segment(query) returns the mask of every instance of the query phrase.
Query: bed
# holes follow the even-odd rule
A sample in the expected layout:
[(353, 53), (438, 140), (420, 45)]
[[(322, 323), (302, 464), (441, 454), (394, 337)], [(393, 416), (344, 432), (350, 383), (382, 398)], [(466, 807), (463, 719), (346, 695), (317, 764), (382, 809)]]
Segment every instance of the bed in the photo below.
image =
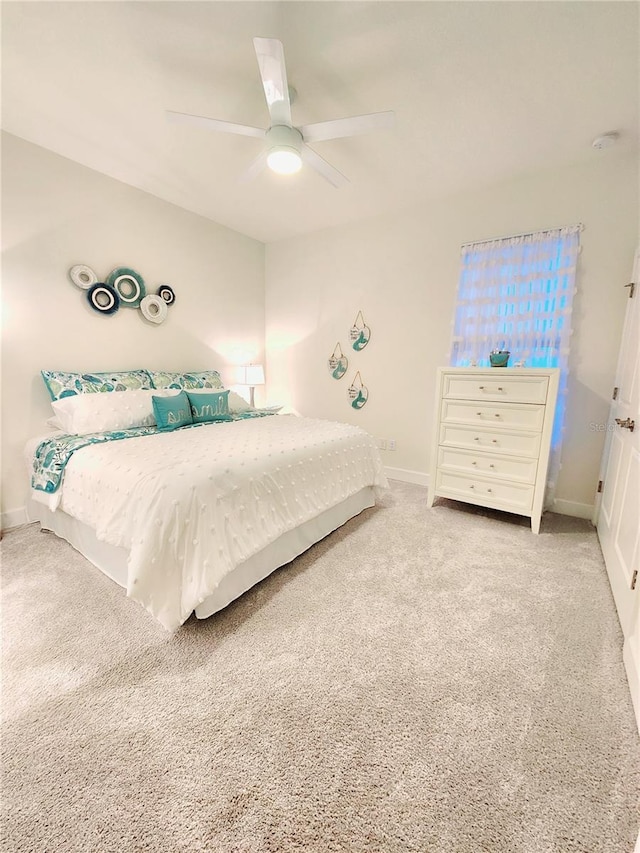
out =
[(358, 426), (260, 411), (230, 412), (221, 420), (183, 425), (166, 432), (151, 424), (123, 429), (71, 434), (60, 429), (28, 441), (25, 451), (31, 470), (30, 518), (63, 538), (122, 587), (168, 630), (176, 630), (194, 612), (199, 619), (208, 617), (367, 507), (374, 506), (378, 492), (387, 486), (375, 440)]

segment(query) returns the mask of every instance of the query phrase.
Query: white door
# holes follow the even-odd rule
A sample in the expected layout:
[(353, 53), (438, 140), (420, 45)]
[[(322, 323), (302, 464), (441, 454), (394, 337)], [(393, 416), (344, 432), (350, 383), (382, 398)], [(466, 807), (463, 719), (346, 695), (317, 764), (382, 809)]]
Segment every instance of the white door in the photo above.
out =
[(615, 382), (616, 396), (611, 405), (601, 476), (603, 484), (597, 519), (597, 528), (620, 621), (625, 637), (636, 634), (633, 628), (634, 598), (640, 595), (638, 573), (640, 558), (640, 286), (638, 282), (640, 271), (640, 248), (636, 254), (632, 281), (634, 285), (630, 286), (623, 334)]

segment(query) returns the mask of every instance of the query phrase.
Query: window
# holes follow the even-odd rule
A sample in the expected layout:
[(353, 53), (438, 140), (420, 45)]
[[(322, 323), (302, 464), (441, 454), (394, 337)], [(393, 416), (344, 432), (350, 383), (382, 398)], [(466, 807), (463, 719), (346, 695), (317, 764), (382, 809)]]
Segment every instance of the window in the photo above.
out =
[(510, 350), (510, 366), (522, 364), (528, 367), (560, 367), (560, 383), (549, 471), (549, 491), (553, 497), (559, 465), (561, 438), (565, 412), (573, 296), (576, 288), (576, 269), (581, 225), (567, 227), (464, 245), (461, 251), (461, 267), (454, 322), (451, 356), (452, 366), (489, 366), (489, 353), (495, 349)]

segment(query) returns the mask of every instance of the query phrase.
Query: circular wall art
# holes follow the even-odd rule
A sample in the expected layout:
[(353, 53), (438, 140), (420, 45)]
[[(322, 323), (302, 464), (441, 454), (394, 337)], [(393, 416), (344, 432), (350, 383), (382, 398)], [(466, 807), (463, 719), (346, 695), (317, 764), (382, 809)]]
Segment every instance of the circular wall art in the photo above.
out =
[(166, 318), (168, 310), (167, 304), (163, 298), (156, 294), (148, 294), (140, 301), (140, 309), (145, 319), (153, 323), (158, 324), (162, 323)]
[(134, 270), (127, 268), (116, 268), (107, 277), (106, 282), (114, 288), (118, 294), (122, 304), (128, 307), (137, 308), (146, 294), (146, 289), (142, 276)]
[(82, 289), (87, 290), (95, 284), (98, 283), (98, 278), (96, 274), (89, 266), (82, 264), (77, 264), (70, 268), (69, 272), (69, 276), (73, 284)]
[(100, 313), (109, 315), (114, 313), (118, 310), (120, 303), (120, 299), (115, 289), (106, 283), (94, 283), (87, 292), (87, 298), (92, 308)]
[(173, 290), (170, 286), (165, 284), (160, 286), (157, 291), (157, 294), (164, 300), (167, 305), (172, 305), (175, 301), (175, 294)]

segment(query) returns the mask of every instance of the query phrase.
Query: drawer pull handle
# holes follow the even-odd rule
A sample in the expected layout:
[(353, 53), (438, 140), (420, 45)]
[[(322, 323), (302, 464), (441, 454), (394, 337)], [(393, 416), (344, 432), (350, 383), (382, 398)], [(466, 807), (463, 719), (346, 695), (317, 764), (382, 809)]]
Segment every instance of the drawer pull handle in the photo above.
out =
[(477, 414), (476, 412), (477, 416), (481, 416), (482, 414), (482, 412), (477, 412)]
[(490, 463), (489, 466), (491, 469), (495, 468), (495, 465), (492, 463)]
[(478, 441), (480, 440), (479, 437), (474, 437), (474, 441)]
[(473, 460), (471, 464), (475, 466), (477, 465), (477, 461)]
[(469, 487), (470, 489), (474, 489), (475, 487), (472, 483)]
[(492, 443), (497, 443), (497, 439), (492, 439)]
[(485, 390), (485, 386), (479, 386), (479, 390)]
[(502, 416), (498, 413), (496, 413), (495, 412), (494, 417), (499, 418)]
[(491, 493), (492, 491), (491, 487), (490, 489), (489, 487), (487, 490), (488, 493)]
[(503, 387), (498, 387), (498, 389), (497, 390), (501, 392), (503, 391)]

